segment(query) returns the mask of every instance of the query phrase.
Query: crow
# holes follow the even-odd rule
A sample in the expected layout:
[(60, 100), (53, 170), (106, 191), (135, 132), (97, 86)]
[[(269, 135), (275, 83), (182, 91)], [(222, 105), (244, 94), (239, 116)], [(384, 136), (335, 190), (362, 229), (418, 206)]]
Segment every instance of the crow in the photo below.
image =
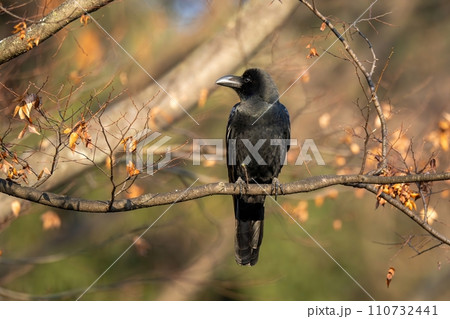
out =
[(233, 107), (229, 116), (226, 133), (227, 162), (229, 181), (239, 187), (241, 195), (234, 195), (233, 200), (236, 224), (235, 251), (236, 264), (254, 266), (258, 259), (260, 246), (263, 238), (264, 208), (265, 195), (244, 195), (241, 190), (249, 184), (272, 184), (272, 192), (276, 195), (281, 188), (277, 178), (285, 161), (286, 155), (289, 148), (290, 130), (290, 123), (289, 114), (285, 106), (279, 102), (279, 94), (276, 86), (270, 75), (262, 69), (253, 68), (245, 71), (242, 76), (227, 75), (217, 79), (216, 84), (232, 88), (238, 95), (241, 101)]

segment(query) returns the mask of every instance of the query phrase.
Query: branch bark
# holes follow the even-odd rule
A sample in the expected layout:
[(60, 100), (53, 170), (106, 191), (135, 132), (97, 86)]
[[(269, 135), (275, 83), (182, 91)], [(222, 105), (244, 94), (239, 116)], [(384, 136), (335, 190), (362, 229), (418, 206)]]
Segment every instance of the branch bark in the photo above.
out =
[[(112, 202), (108, 200), (88, 200), (42, 191), (29, 187), (20, 185), (8, 180), (0, 179), (0, 192), (19, 198), (52, 207), (68, 210), (95, 213), (104, 213), (121, 212), (156, 206), (165, 205), (192, 200), (213, 195), (239, 195), (239, 189), (235, 184), (220, 182), (164, 193), (148, 193), (135, 198), (116, 200)], [(343, 175), (329, 175), (317, 176), (294, 182), (288, 183), (282, 185), (283, 195), (287, 195), (304, 192), (308, 192), (335, 185), (354, 186), (354, 184), (380, 184), (413, 183), (448, 180), (450, 179), (450, 173), (444, 173), (395, 176)], [(249, 184), (244, 193), (251, 195), (266, 195), (272, 193), (272, 184), (262, 185)]]
[[(355, 28), (368, 45), (373, 57), (372, 66), (370, 72), (366, 69), (345, 38), (336, 28), (317, 8), (314, 4), (312, 4), (305, 0), (298, 0), (302, 3), (310, 10), (334, 33), (336, 37), (342, 44), (355, 66), (359, 69), (366, 79), (371, 94), (371, 98), (368, 103), (373, 103), (380, 121), (381, 127), (381, 141), (382, 155), (379, 170), (375, 173), (380, 173), (382, 169), (386, 168), (387, 164), (388, 134), (386, 121), (377, 93), (377, 88), (375, 85), (372, 77), (375, 69), (377, 58), (370, 42), (359, 30), (355, 25), (359, 22), (359, 18), (353, 22), (347, 30), (353, 27)], [(377, 1), (373, 1), (368, 8), (370, 9)]]
[(22, 39), (16, 34), (8, 37), (0, 41), (0, 65), (30, 50), (29, 42), (38, 39), (40, 44), (52, 36), (64, 27), (73, 21), (81, 17), (83, 14), (95, 11), (115, 0), (78, 0), (76, 1), (68, 0), (52, 11), (46, 16), (36, 23), (26, 28), (26, 36)]
[[(428, 224), (425, 219), (420, 217), (420, 216), (404, 206), (399, 201), (384, 193), (381, 193), (379, 196), (386, 200), (390, 204), (395, 207), (410, 218), (417, 224), (430, 234), (435, 238), (439, 240), (440, 242), (450, 246), (450, 239), (436, 231), (433, 227)], [(360, 185), (353, 185), (354, 187), (358, 187), (366, 189), (374, 194), (378, 194), (378, 189), (372, 185), (358, 184)]]

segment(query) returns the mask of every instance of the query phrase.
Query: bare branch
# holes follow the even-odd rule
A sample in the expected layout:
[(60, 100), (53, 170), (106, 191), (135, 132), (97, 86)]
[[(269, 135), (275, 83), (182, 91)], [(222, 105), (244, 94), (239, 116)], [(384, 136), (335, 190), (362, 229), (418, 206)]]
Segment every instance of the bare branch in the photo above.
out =
[[(403, 205), (397, 200), (393, 198), (389, 195), (384, 193), (379, 194), (380, 198), (381, 197), (393, 206), (405, 214), (409, 217), (417, 224), (430, 234), (435, 238), (439, 240), (440, 242), (450, 246), (450, 240), (446, 237), (438, 232), (423, 219), (417, 214), (412, 211)], [(376, 194), (378, 193), (378, 189), (371, 185), (365, 185), (359, 184), (361, 185), (355, 185), (355, 187), (359, 187), (364, 188), (373, 193)], [(419, 176), (417, 175), (411, 175), (414, 176)]]
[(38, 43), (41, 43), (52, 36), (68, 24), (82, 16), (83, 14), (95, 11), (113, 1), (114, 0), (80, 0), (76, 1), (66, 1), (43, 18), (36, 23), (31, 25), (25, 29), (25, 38), (21, 39), (18, 35), (12, 35), (0, 41), (0, 65), (30, 50), (29, 43), (38, 39)]
[[(116, 200), (112, 203), (108, 200), (88, 200), (42, 191), (29, 187), (20, 185), (8, 180), (0, 179), (0, 192), (19, 198), (49, 206), (68, 210), (97, 213), (130, 211), (142, 208), (171, 204), (175, 202), (183, 202), (213, 195), (239, 195), (239, 189), (234, 184), (221, 182), (208, 184), (183, 190), (177, 190), (167, 193), (145, 194), (141, 196), (129, 199)], [(427, 174), (396, 176), (339, 175), (326, 175), (313, 177), (298, 181), (284, 184), (282, 187), (284, 195), (299, 193), (304, 192), (308, 192), (335, 185), (339, 185), (354, 186), (354, 184), (386, 184), (439, 181), (450, 179), (450, 173), (438, 173), (436, 174)], [(255, 185), (249, 184), (246, 194), (253, 195), (265, 195), (272, 192), (272, 185)], [(185, 195), (179, 198), (182, 193)]]
[[(155, 114), (164, 114), (168, 117), (153, 117), (158, 121), (149, 128), (160, 132), (185, 115), (182, 108), (170, 106), (176, 102), (181, 103), (185, 110), (189, 111), (197, 105), (199, 94), (204, 89), (211, 91), (215, 89), (215, 80), (221, 75), (229, 73), (239, 67), (245, 53), (249, 58), (256, 52), (258, 47), (293, 14), (298, 6), (296, 2), (286, 2), (282, 4), (275, 4), (269, 7), (263, 6), (257, 1), (249, 1), (227, 27), (213, 38), (202, 44), (172, 69), (157, 81), (171, 96), (162, 93), (156, 96), (156, 92), (162, 90), (159, 86), (153, 83), (132, 98), (132, 104), (137, 104), (136, 108), (130, 107), (130, 99), (124, 99), (116, 103), (112, 103), (104, 113), (103, 125), (109, 126), (108, 133), (112, 136), (121, 136), (125, 129), (133, 122), (133, 128), (138, 131), (146, 128), (149, 124), (149, 116), (135, 117), (142, 106), (152, 102), (148, 107)], [(56, 187), (68, 179), (78, 176), (92, 166), (86, 165), (68, 165), (69, 161), (63, 162), (62, 158), (68, 158), (80, 164), (87, 162), (96, 164), (104, 163), (108, 154), (97, 154), (94, 159), (91, 151), (87, 150), (73, 153), (67, 148), (60, 152), (60, 159), (58, 169), (44, 185), (45, 189)], [(0, 210), (0, 220), (9, 220), (13, 218), (10, 203), (7, 198), (3, 198)], [(90, 126), (90, 132), (102, 132), (99, 123), (92, 122)], [(242, 38), (246, 39), (243, 48), (235, 37), (238, 28)], [(102, 139), (96, 146), (99, 151), (108, 149)], [(41, 152), (52, 153), (54, 148), (51, 144), (52, 151), (42, 148)], [(110, 126), (120, 120), (122, 125), (118, 127)], [(34, 167), (36, 163), (29, 160), (30, 167)], [(186, 81), (191, 79), (195, 73), (196, 81)], [(70, 105), (68, 98), (66, 108)]]
[[(365, 67), (359, 59), (343, 36), (336, 28), (316, 7), (305, 0), (298, 0), (310, 9), (323, 23), (325, 23), (343, 45), (345, 50), (350, 56), (353, 62), (363, 74), (368, 84), (371, 94), (371, 101), (375, 106), (381, 125), (382, 160), (380, 163), (380, 169), (375, 173), (380, 173), (382, 169), (386, 167), (387, 163), (387, 152), (388, 144), (387, 135), (388, 137), (386, 121), (377, 94), (377, 89), (373, 81), (372, 76), (374, 72), (377, 59), (372, 46), (368, 38), (363, 35), (356, 26), (357, 20), (349, 28), (355, 28), (360, 35), (367, 43), (372, 54), (373, 58), (371, 70), (367, 71)], [(372, 6), (376, 1), (371, 4)]]

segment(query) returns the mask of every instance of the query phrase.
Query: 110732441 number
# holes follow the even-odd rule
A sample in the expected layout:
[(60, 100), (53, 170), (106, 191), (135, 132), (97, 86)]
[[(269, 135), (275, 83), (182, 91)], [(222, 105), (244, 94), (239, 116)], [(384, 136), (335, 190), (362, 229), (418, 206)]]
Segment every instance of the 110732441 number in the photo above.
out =
[(436, 305), (430, 306), (408, 306), (384, 305), (386, 306), (377, 305), (375, 306), (369, 305), (369, 311), (368, 315), (374, 316), (405, 315), (409, 316), (413, 315), (432, 316), (437, 316), (437, 309)]

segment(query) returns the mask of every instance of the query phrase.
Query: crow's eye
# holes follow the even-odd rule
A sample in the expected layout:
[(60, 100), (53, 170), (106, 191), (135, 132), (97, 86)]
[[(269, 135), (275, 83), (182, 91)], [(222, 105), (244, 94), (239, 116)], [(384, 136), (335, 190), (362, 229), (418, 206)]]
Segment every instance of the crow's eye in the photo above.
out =
[(247, 77), (244, 78), (244, 83), (250, 83), (251, 81), (251, 79)]

